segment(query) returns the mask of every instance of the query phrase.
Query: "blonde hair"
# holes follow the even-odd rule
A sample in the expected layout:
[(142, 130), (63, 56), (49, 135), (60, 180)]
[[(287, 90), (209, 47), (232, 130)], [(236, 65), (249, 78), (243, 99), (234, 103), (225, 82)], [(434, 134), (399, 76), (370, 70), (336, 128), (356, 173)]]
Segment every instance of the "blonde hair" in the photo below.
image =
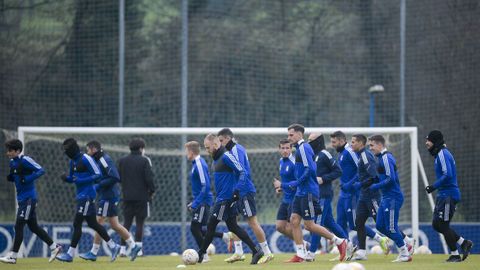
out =
[(185, 146), (186, 149), (194, 153), (195, 154), (199, 154), (200, 152), (200, 144), (196, 141), (190, 141), (186, 143)]

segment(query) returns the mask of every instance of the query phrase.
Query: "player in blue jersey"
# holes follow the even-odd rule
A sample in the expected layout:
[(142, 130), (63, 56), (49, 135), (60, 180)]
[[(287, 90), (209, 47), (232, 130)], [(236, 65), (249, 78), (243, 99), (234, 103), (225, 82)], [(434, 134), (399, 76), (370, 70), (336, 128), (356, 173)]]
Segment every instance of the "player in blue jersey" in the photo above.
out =
[(58, 260), (66, 262), (72, 262), (76, 248), (82, 234), (82, 224), (85, 220), (88, 226), (94, 230), (100, 235), (102, 239), (106, 241), (111, 251), (111, 262), (115, 260), (120, 250), (120, 245), (116, 244), (110, 237), (104, 227), (97, 222), (95, 215), (96, 214), (95, 203), (96, 193), (94, 187), (95, 182), (101, 178), (101, 172), (93, 158), (88, 155), (81, 152), (76, 140), (72, 138), (68, 138), (63, 143), (64, 154), (70, 159), (69, 168), (69, 173), (61, 175), (62, 180), (66, 182), (75, 184), (76, 188), (76, 201), (77, 203), (76, 212), (73, 224), (73, 233), (68, 251), (57, 256)]
[(377, 174), (380, 182), (370, 185), (369, 190), (373, 192), (380, 190), (382, 194), (380, 205), (377, 212), (376, 225), (377, 230), (394, 241), (399, 251), (399, 256), (392, 262), (408, 262), (412, 260), (407, 244), (404, 240), (402, 233), (398, 227), (398, 223), (399, 213), (403, 203), (404, 199), (401, 189), (396, 165), (396, 161), (392, 154), (388, 152), (385, 146), (385, 138), (381, 135), (374, 135), (370, 137), (368, 142), (370, 151), (377, 157)]
[[(117, 209), (120, 198), (120, 192), (118, 184), (120, 181), (120, 177), (115, 164), (111, 157), (103, 150), (100, 142), (94, 140), (87, 143), (86, 147), (88, 155), (94, 159), (101, 172), (102, 176), (96, 183), (94, 187), (99, 197), (97, 213), (97, 222), (103, 226), (104, 220), (108, 220), (113, 230), (115, 230), (123, 240), (124, 239), (131, 250), (130, 254), (132, 262), (136, 257), (141, 248), (137, 245), (128, 230), (119, 223), (118, 216), (118, 209)], [(90, 251), (84, 254), (80, 254), (79, 257), (86, 260), (96, 261), (101, 242), (100, 234), (96, 233), (94, 237), (92, 248)]]
[(245, 170), (234, 156), (222, 146), (217, 136), (213, 134), (208, 134), (204, 140), (204, 145), (206, 150), (213, 158), (214, 179), (216, 194), (217, 194), (214, 205), (207, 223), (207, 230), (203, 242), (198, 252), (200, 263), (204, 259), (204, 255), (214, 236), (216, 227), (220, 221), (225, 221), (229, 231), (235, 234), (244, 242), (248, 245), (252, 252), (252, 257), (251, 264), (257, 264), (264, 254), (262, 250), (257, 248), (244, 229), (239, 226), (236, 219), (237, 211), (235, 203), (239, 198), (239, 192), (237, 188), (238, 185), (245, 185)]
[[(315, 157), (315, 161), (317, 166), (316, 177), (319, 187), (320, 200), (319, 201), (321, 209), (322, 209), (321, 214), (316, 217), (316, 223), (325, 227), (340, 238), (348, 239), (348, 234), (336, 223), (334, 218), (331, 204), (334, 194), (332, 184), (333, 181), (342, 175), (342, 171), (337, 161), (326, 149), (323, 134), (311, 133), (308, 139), (309, 143), (313, 150)], [(317, 234), (312, 234), (310, 247), (307, 253), (306, 260), (309, 261), (314, 261), (315, 257), (315, 253), (317, 250), (320, 242), (320, 238)]]
[(20, 155), (23, 149), (23, 145), (21, 141), (17, 139), (13, 139), (5, 142), (6, 154), (10, 161), (10, 172), (7, 177), (7, 180), (14, 183), (16, 188), (18, 208), (15, 224), (15, 234), (13, 247), (10, 253), (6, 256), (0, 258), (0, 262), (12, 264), (16, 264), (18, 252), (23, 241), (23, 233), (25, 225), (44, 242), (50, 247), (51, 255), (48, 262), (53, 261), (61, 249), (61, 246), (57, 245), (45, 231), (38, 225), (36, 213), (37, 199), (37, 194), (35, 186), (35, 182), (45, 173), (44, 169), (30, 157), (25, 155)]
[(377, 181), (376, 160), (372, 153), (366, 149), (367, 138), (362, 134), (356, 134), (352, 136), (351, 147), (359, 157), (358, 168), (358, 179), (355, 183), (351, 184), (355, 190), (361, 190), (357, 204), (356, 211), (356, 217), (355, 221), (359, 244), (353, 260), (367, 260), (366, 251), (366, 222), (369, 217), (372, 217), (375, 221), (380, 200), (380, 195), (379, 191), (372, 191), (368, 188)]
[[(286, 262), (293, 263), (299, 263), (304, 261), (306, 257), (306, 252), (303, 240), (303, 235), (301, 227), (301, 220), (304, 219), (304, 228), (311, 232), (318, 234), (335, 243), (339, 249), (340, 255), (340, 261), (344, 260), (346, 252), (347, 242), (345, 239), (339, 238), (320, 225), (314, 222), (315, 217), (321, 213), (319, 202), (319, 190), (316, 173), (316, 164), (314, 160), (314, 154), (312, 149), (309, 144), (305, 142), (303, 138), (305, 129), (301, 124), (292, 124), (287, 129), (289, 142), (295, 145), (296, 149), (295, 156), (295, 176), (296, 180), (284, 188), (289, 189), (296, 190), (292, 205), (292, 212), (290, 220), (296, 249), (296, 255)], [(281, 188), (281, 186), (276, 186), (276, 188)]]
[[(461, 262), (467, 258), (473, 246), (473, 242), (460, 236), (450, 227), (450, 223), (454, 215), (456, 209), (456, 205), (460, 200), (460, 192), (458, 186), (456, 174), (456, 165), (452, 154), (446, 147), (442, 132), (433, 129), (426, 138), (426, 146), (431, 155), (435, 157), (434, 165), (436, 177), (434, 184), (426, 187), (427, 194), (437, 190), (437, 194), (433, 216), (432, 227), (438, 232), (443, 234), (448, 246), (451, 251), (451, 256), (445, 261), (450, 262)], [(456, 245), (459, 244), (463, 253), (461, 258)]]
[[(192, 212), (192, 218), (190, 228), (192, 234), (199, 248), (201, 247), (205, 233), (202, 227), (207, 225), (208, 217), (213, 201), (213, 195), (210, 189), (211, 183), (207, 163), (200, 155), (200, 144), (196, 141), (188, 141), (185, 145), (187, 159), (192, 162), (192, 168), (190, 178), (192, 189), (193, 201), (187, 205), (188, 210)], [(229, 234), (225, 233), (215, 232), (214, 236), (223, 239), (228, 244), (230, 239)], [(205, 254), (202, 263), (209, 261), (208, 255)]]
[[(356, 210), (357, 202), (359, 198), (360, 189), (354, 189), (352, 185), (358, 181), (358, 166), (359, 160), (357, 155), (347, 141), (346, 135), (341, 131), (336, 131), (330, 135), (331, 144), (339, 154), (338, 161), (342, 171), (342, 175), (340, 179), (340, 193), (337, 204), (337, 222), (344, 230), (348, 234), (348, 230), (356, 230), (355, 226)], [(389, 254), (388, 239), (380, 235), (368, 226), (365, 226), (366, 235), (378, 242), (385, 254)], [(358, 249), (358, 245), (351, 248), (351, 251), (347, 260), (350, 260), (354, 253)], [(407, 237), (406, 237), (406, 240), (414, 241)]]
[[(259, 264), (266, 263), (274, 259), (274, 255), (271, 252), (267, 243), (265, 234), (257, 219), (256, 212), (256, 203), (255, 198), (256, 190), (252, 180), (249, 161), (246, 149), (235, 141), (233, 132), (229, 128), (224, 128), (219, 131), (217, 135), (221, 143), (239, 162), (245, 170), (245, 180), (243, 183), (239, 182), (236, 188), (239, 192), (240, 198), (236, 203), (239, 211), (247, 220), (248, 224), (254, 233), (261, 248), (264, 253), (264, 257), (259, 262)], [(224, 261), (231, 263), (242, 259), (243, 254), (243, 249), (241, 241), (237, 238), (234, 237), (235, 253)]]

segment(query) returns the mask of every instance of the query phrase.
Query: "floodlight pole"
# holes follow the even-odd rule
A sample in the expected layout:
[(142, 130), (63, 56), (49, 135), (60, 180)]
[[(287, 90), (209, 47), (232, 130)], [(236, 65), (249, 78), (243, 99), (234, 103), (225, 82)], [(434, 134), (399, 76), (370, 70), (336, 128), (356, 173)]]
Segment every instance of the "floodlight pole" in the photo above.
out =
[(370, 100), (369, 120), (369, 127), (374, 127), (374, 123), (375, 107), (375, 93), (379, 93), (384, 91), (384, 87), (381, 85), (373, 85), (375, 86), (371, 86), (368, 91), (369, 92)]
[(119, 85), (118, 116), (118, 126), (123, 128), (124, 108), (124, 77), (125, 55), (125, 0), (119, 0), (119, 68), (118, 73), (119, 71), (118, 80)]

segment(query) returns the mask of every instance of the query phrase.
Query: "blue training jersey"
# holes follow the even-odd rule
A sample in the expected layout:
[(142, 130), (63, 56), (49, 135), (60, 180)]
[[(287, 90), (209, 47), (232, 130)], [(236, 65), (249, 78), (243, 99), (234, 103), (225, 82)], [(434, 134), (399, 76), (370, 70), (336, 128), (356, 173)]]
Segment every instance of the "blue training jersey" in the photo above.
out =
[(249, 193), (256, 193), (256, 191), (255, 187), (251, 178), (251, 175), (250, 166), (247, 153), (245, 148), (241, 145), (237, 143), (235, 143), (230, 151), (230, 152), (238, 161), (241, 164), (245, 171), (245, 181), (241, 183), (239, 182), (237, 186), (237, 188), (239, 191), (241, 198)]
[(360, 200), (379, 199), (380, 195), (378, 189), (377, 191), (373, 191), (367, 188), (361, 188), (361, 184), (371, 179), (378, 182), (377, 175), (376, 160), (373, 154), (369, 151), (364, 148), (358, 152), (359, 157), (358, 170), (358, 182), (355, 183), (354, 186), (355, 189), (361, 189), (359, 198)]
[(396, 165), (396, 161), (393, 155), (384, 148), (380, 154), (376, 155), (378, 160), (377, 165), (377, 170), (379, 181), (378, 183), (372, 185), (370, 189), (373, 190), (381, 190), (382, 198), (400, 200), (398, 201), (403, 201), (404, 197), (401, 189)]
[(281, 183), (281, 186), (283, 194), (282, 203), (291, 203), (295, 195), (296, 190), (289, 187), (291, 185), (296, 181), (295, 174), (295, 158), (291, 153), (290, 156), (285, 158), (281, 158), (279, 163), (279, 171)]
[(210, 183), (211, 183), (209, 174), (208, 170), (208, 166), (205, 160), (199, 155), (192, 161), (192, 168), (190, 177), (192, 188), (192, 194), (194, 198), (191, 207), (192, 209), (196, 209), (198, 207), (203, 204), (212, 205), (213, 201), (213, 195), (210, 189)]
[(302, 139), (295, 145), (296, 149), (295, 156), (295, 176), (297, 180), (292, 187), (296, 187), (296, 192), (295, 196), (302, 197), (312, 194), (315, 198), (319, 199), (319, 189), (318, 184), (316, 178), (316, 164), (314, 160), (314, 155), (313, 150), (309, 144)]
[(96, 186), (96, 190), (99, 195), (99, 200), (119, 201), (120, 197), (120, 191), (118, 183), (120, 182), (120, 178), (118, 170), (114, 162), (111, 157), (107, 154), (102, 151), (97, 153), (94, 158), (102, 174), (101, 178), (97, 182)]
[(37, 195), (35, 187), (35, 180), (37, 179), (45, 173), (44, 169), (29, 156), (19, 156), (10, 160), (10, 173), (7, 180), (14, 182), (15, 184), (17, 196), (17, 201), (20, 202), (30, 199), (37, 200)]
[(70, 162), (70, 170), (68, 175), (66, 181), (70, 183), (74, 183), (76, 186), (76, 200), (94, 200), (96, 196), (96, 193), (93, 186), (96, 181), (101, 178), (101, 172), (93, 158), (86, 154), (82, 153), (78, 153)]
[(220, 147), (215, 153), (213, 158), (214, 160), (213, 164), (214, 172), (215, 188), (217, 195), (215, 202), (221, 202), (233, 199), (233, 194), (239, 182), (245, 182), (245, 172), (243, 168), (233, 155), (229, 152), (223, 147)]
[(333, 191), (332, 182), (336, 179), (342, 175), (342, 171), (338, 163), (334, 157), (326, 150), (321, 150), (315, 158), (316, 165), (317, 167), (316, 176), (321, 177), (324, 182), (319, 186), (320, 198), (330, 199), (333, 198), (334, 193)]
[(342, 170), (342, 174), (340, 178), (340, 183), (341, 187), (340, 194), (340, 198), (349, 198), (353, 195), (358, 195), (358, 190), (353, 189), (353, 184), (358, 181), (358, 164), (359, 160), (357, 155), (348, 143), (344, 145), (343, 149), (340, 153), (339, 158), (339, 164)]
[(456, 172), (456, 166), (455, 161), (453, 156), (447, 148), (442, 148), (435, 157), (435, 168), (436, 180), (434, 184), (433, 183), (434, 188), (438, 190), (437, 197), (451, 197), (456, 200), (460, 202), (461, 196), (458, 186)]

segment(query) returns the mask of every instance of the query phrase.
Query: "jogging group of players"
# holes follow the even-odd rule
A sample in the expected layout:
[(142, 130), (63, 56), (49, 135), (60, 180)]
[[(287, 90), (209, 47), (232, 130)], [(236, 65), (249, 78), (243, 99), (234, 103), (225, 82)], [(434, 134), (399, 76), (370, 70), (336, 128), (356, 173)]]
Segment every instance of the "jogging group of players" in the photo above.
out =
[[(387, 151), (385, 138), (381, 135), (374, 135), (368, 138), (362, 134), (354, 134), (349, 145), (346, 135), (340, 130), (330, 134), (331, 145), (338, 153), (338, 159), (326, 150), (323, 134), (309, 134), (308, 142), (304, 140), (305, 128), (299, 124), (292, 124), (287, 129), (288, 137), (280, 141), (278, 145), (281, 158), (279, 164), (280, 179), (273, 179), (274, 192), (282, 193), (282, 201), (278, 210), (276, 224), (277, 230), (295, 242), (296, 254), (287, 263), (313, 262), (322, 236), (338, 247), (339, 255), (335, 260), (367, 260), (366, 243), (367, 236), (378, 242), (385, 254), (389, 253), (389, 239), (397, 245), (399, 256), (392, 262), (411, 262), (415, 243), (398, 228), (399, 213), (404, 200), (394, 156)], [(50, 262), (56, 259), (66, 262), (72, 262), (82, 231), (82, 221), (97, 232), (91, 251), (80, 255), (82, 259), (96, 261), (101, 239), (107, 242), (113, 262), (121, 250), (120, 245), (114, 242), (101, 224), (107, 216), (114, 229), (129, 247), (131, 261), (135, 260), (142, 247), (141, 241), (135, 242), (127, 229), (119, 224), (116, 207), (120, 196), (117, 184), (121, 179), (113, 160), (102, 150), (99, 142), (93, 140), (87, 144), (87, 154), (82, 153), (77, 143), (72, 137), (63, 142), (64, 154), (70, 158), (69, 172), (61, 176), (64, 182), (76, 184), (76, 209), (70, 246), (65, 253), (37, 223), (36, 214), (37, 195), (34, 182), (45, 173), (44, 169), (30, 157), (22, 154), (23, 146), (21, 141), (15, 139), (5, 142), (7, 156), (11, 159), (7, 180), (15, 183), (18, 204), (13, 249), (7, 256), (0, 258), (0, 262), (15, 264), (23, 238), (23, 229), (25, 225), (50, 247)], [(247, 152), (243, 146), (237, 143), (231, 130), (225, 127), (216, 134), (209, 134), (204, 138), (203, 145), (213, 160), (212, 167), (216, 197), (211, 193), (209, 165), (200, 155), (200, 142), (190, 141), (185, 146), (187, 158), (192, 161), (191, 180), (193, 200), (187, 206), (192, 213), (191, 232), (198, 246), (199, 262), (209, 262), (207, 250), (214, 237), (222, 238), (236, 252), (224, 261), (230, 263), (246, 260), (242, 243), (246, 244), (252, 252), (251, 264), (264, 264), (273, 260), (274, 256), (269, 247), (263, 230), (256, 217), (255, 187), (252, 180)], [(432, 225), (435, 230), (443, 234), (451, 252), (447, 262), (460, 262), (466, 259), (474, 243), (458, 235), (450, 226), (460, 195), (456, 176), (455, 161), (446, 146), (441, 132), (433, 129), (426, 138), (426, 147), (435, 159), (436, 182), (425, 189), (429, 194), (437, 189), (437, 195)], [(332, 182), (339, 178), (340, 190), (337, 202), (337, 218), (333, 218), (332, 203), (334, 192)], [(237, 215), (245, 217), (257, 240), (258, 246), (237, 222)], [(375, 220), (378, 233), (365, 225), (369, 216)], [(303, 219), (303, 227), (312, 234), (310, 243), (304, 240), (301, 223)], [(358, 243), (352, 243), (348, 236), (351, 229), (357, 232)], [(221, 221), (225, 222), (229, 233), (215, 231)], [(99, 206), (94, 207), (98, 192)], [(151, 188), (145, 196), (154, 192)]]

